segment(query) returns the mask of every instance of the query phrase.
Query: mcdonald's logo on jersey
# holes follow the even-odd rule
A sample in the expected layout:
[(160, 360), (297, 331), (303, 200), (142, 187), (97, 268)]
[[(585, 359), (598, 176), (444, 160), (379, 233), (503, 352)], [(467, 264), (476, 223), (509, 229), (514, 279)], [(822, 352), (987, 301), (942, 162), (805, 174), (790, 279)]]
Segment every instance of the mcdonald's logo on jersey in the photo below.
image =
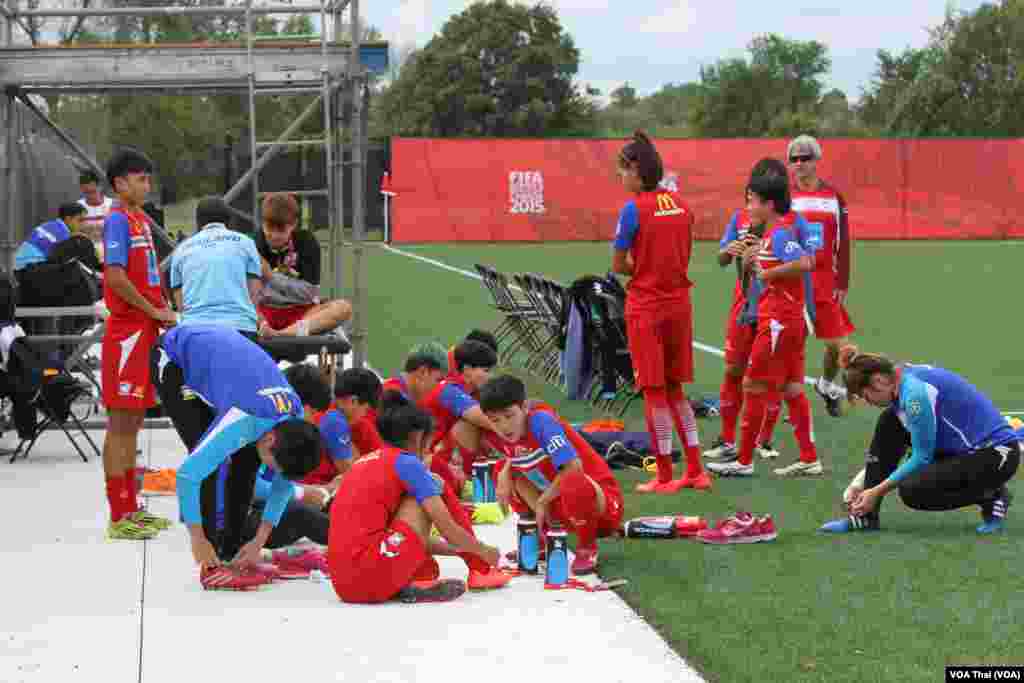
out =
[(679, 207), (670, 193), (658, 193), (656, 196), (658, 210), (654, 213), (655, 217), (660, 217), (678, 215), (685, 213), (684, 209)]

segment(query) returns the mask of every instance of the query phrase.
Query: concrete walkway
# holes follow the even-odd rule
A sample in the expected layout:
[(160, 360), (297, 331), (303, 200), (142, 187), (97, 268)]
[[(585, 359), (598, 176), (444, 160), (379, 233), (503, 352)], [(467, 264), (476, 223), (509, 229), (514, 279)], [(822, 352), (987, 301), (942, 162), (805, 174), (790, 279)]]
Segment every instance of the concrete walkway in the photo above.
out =
[[(509, 588), (490, 593), (470, 594), (451, 604), (355, 606), (338, 602), (329, 583), (297, 581), (276, 584), (251, 593), (202, 591), (181, 524), (148, 543), (105, 540), (107, 513), (100, 462), (81, 463), (62, 432), (47, 432), (28, 459), (12, 465), (0, 459), (0, 498), (3, 502), (4, 554), (0, 608), (0, 681), (184, 683), (287, 680), (300, 681), (521, 683), (525, 680), (652, 683), (702, 680), (614, 592), (544, 591), (539, 579), (520, 577)], [(186, 453), (173, 430), (151, 429), (139, 440), (148, 466), (177, 467)], [(506, 550), (514, 548), (514, 527), (510, 518), (503, 526), (478, 526), (480, 536)], [(150, 498), (153, 512), (176, 519), (178, 505), (174, 498)], [(459, 560), (441, 562), (444, 576), (465, 578), (466, 569)], [(8, 432), (0, 445), (13, 449), (15, 436)], [(99, 445), (104, 434), (92, 432)]]

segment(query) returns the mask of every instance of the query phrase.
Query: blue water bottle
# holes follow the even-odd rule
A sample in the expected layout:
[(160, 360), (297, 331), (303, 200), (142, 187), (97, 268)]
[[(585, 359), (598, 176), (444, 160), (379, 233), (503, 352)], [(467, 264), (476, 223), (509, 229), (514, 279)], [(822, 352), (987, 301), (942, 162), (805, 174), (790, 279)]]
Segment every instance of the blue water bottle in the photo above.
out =
[(567, 536), (566, 530), (557, 523), (551, 523), (546, 534), (547, 550), (547, 560), (545, 584), (551, 586), (561, 586), (567, 583), (569, 576), (569, 570)]
[(538, 574), (540, 543), (536, 520), (532, 517), (521, 516), (517, 523), (518, 568), (525, 574)]
[(479, 503), (489, 503), (496, 502), (496, 491), (492, 475), (492, 463), (488, 461), (478, 462), (473, 464), (473, 480), (474, 502)]

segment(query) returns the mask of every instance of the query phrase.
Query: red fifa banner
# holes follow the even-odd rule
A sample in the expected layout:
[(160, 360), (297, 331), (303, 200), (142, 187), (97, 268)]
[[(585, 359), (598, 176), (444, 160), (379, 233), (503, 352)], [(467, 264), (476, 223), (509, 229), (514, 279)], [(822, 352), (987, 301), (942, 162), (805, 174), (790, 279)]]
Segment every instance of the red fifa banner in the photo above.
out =
[[(629, 199), (616, 174), (616, 159), (626, 140), (562, 139), (426, 139), (392, 138), (392, 167), (402, 180), (395, 183), (393, 242), (516, 241), (611, 240), (622, 204)], [(919, 140), (871, 139), (823, 139), (819, 175), (841, 191), (848, 203), (852, 235), (858, 239), (1024, 239), (1024, 140), (937, 139)], [(745, 184), (752, 166), (763, 157), (785, 158), (787, 139), (675, 139), (655, 141), (665, 165), (665, 183), (677, 190), (695, 213), (697, 239), (718, 240), (733, 212), (743, 205)]]

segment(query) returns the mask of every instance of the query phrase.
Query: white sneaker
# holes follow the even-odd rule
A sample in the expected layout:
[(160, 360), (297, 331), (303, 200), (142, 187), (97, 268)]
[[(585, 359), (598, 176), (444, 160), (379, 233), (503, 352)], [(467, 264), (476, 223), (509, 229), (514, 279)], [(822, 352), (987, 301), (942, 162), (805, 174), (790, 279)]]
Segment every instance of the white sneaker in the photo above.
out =
[(762, 459), (776, 459), (780, 456), (780, 452), (774, 448), (770, 441), (756, 447), (757, 452)]
[(844, 492), (843, 497), (843, 501), (847, 503), (852, 503), (856, 491), (858, 493), (863, 491), (866, 471), (866, 469), (862, 469), (853, 479)]
[(728, 443), (718, 439), (711, 449), (703, 452), (703, 457), (708, 460), (723, 462), (724, 461), (733, 461), (738, 457), (736, 445), (732, 443)]
[(816, 476), (823, 474), (823, 468), (820, 461), (818, 460), (812, 463), (806, 463), (802, 461), (798, 461), (786, 467), (773, 470), (774, 474), (781, 477)]
[(741, 464), (737, 459), (732, 461), (707, 463), (706, 467), (708, 470), (720, 476), (751, 476), (755, 473), (753, 463), (746, 465)]

